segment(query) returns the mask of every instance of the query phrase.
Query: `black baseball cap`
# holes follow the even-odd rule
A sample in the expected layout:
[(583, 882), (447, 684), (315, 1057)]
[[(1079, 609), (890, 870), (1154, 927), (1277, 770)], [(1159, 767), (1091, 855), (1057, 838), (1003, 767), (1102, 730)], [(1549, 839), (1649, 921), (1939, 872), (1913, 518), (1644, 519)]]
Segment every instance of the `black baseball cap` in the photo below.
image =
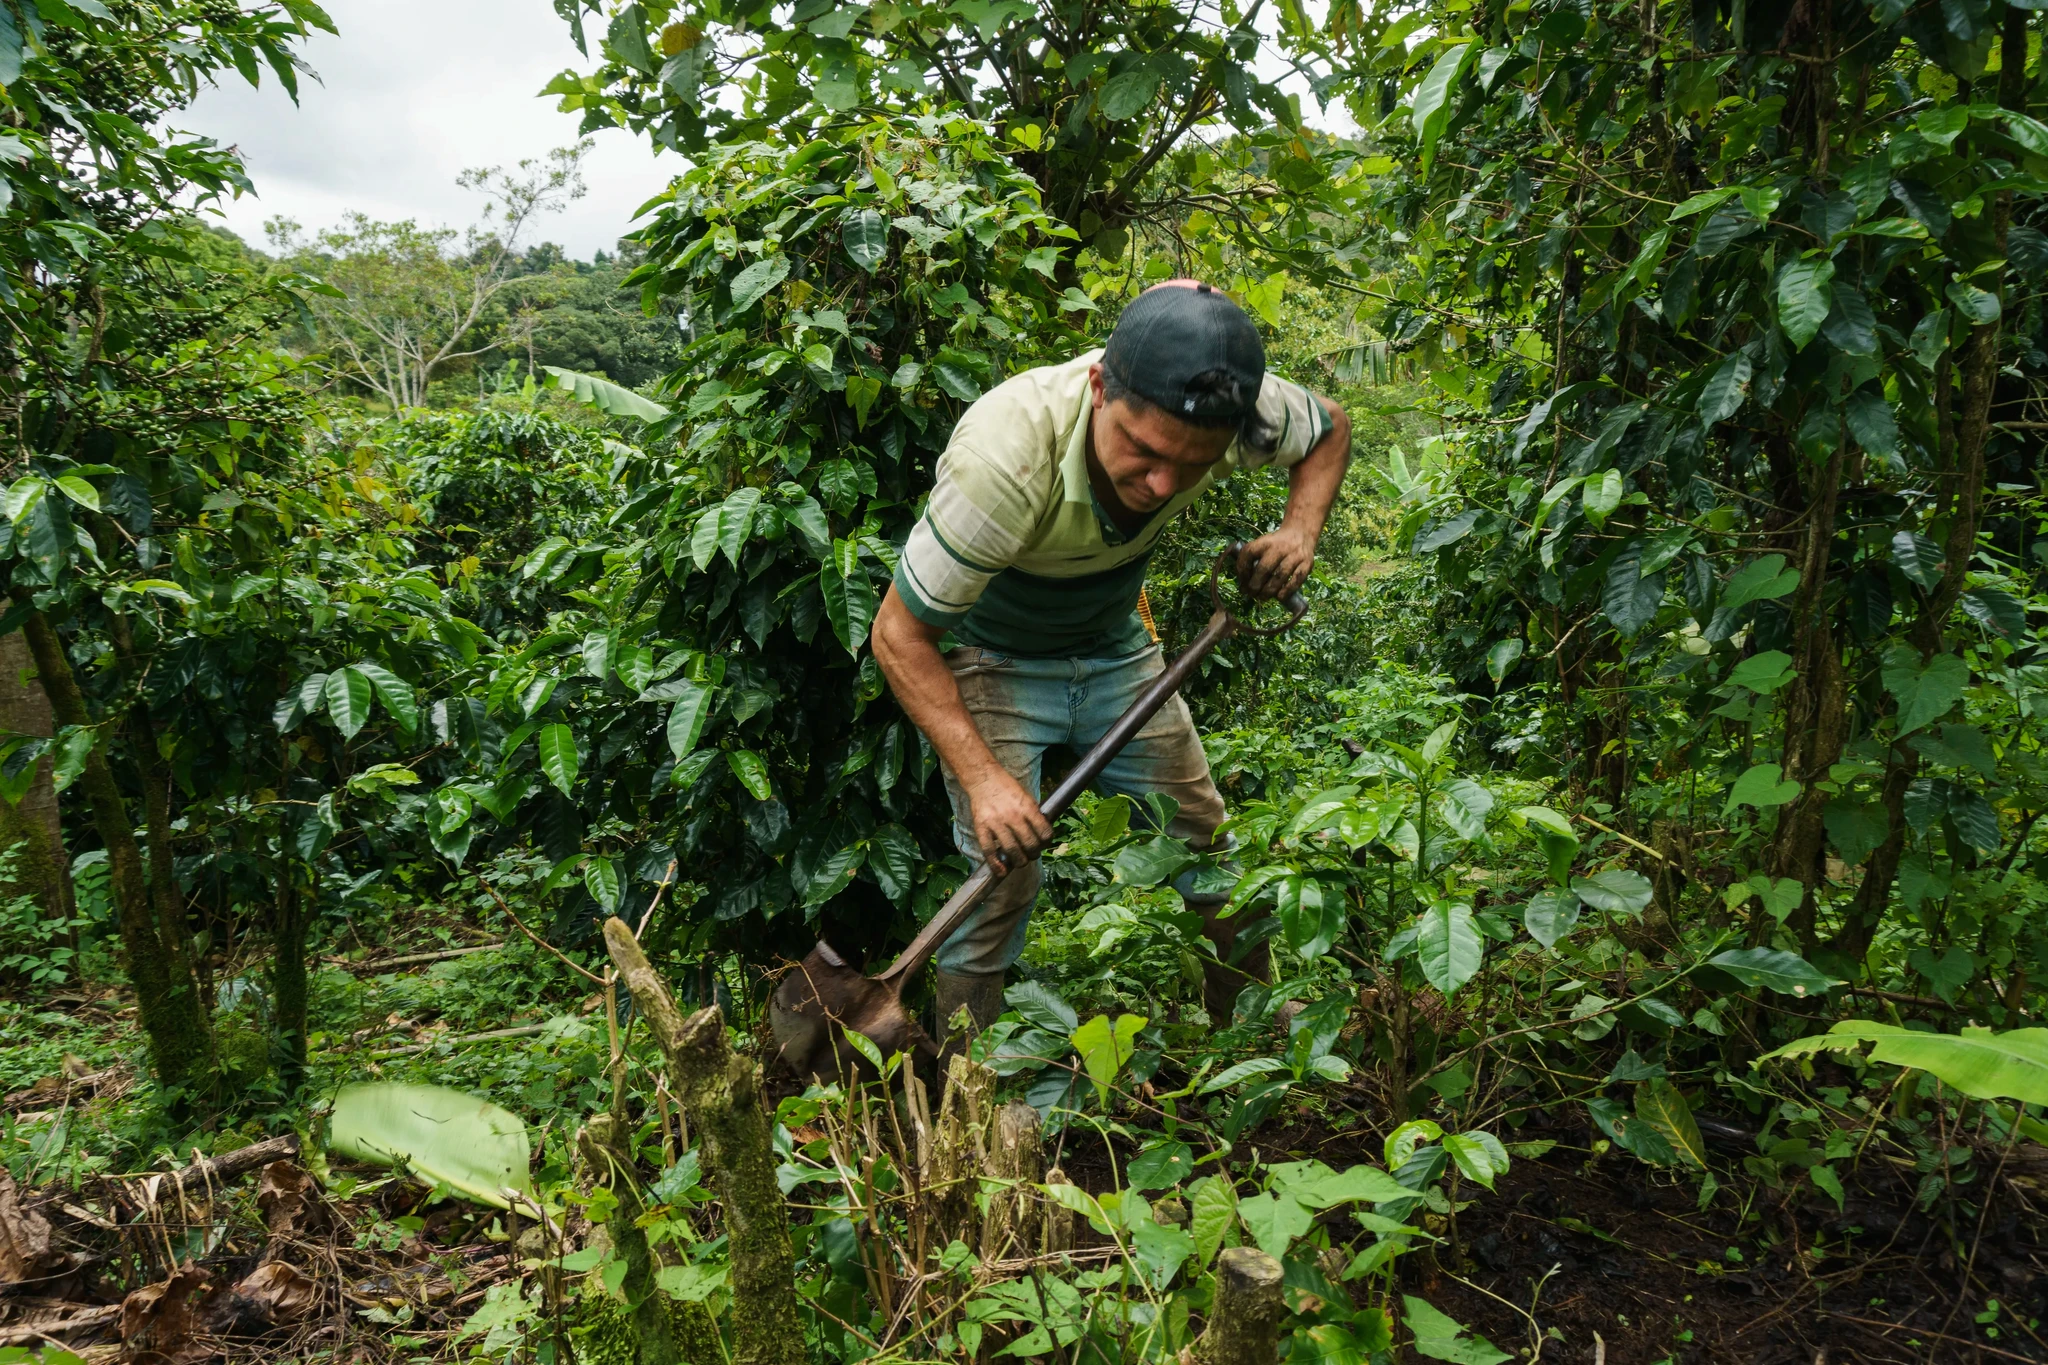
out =
[(1124, 309), (1105, 348), (1103, 365), (1121, 386), (1187, 422), (1210, 427), (1237, 425), (1253, 414), (1265, 372), (1264, 346), (1251, 319), (1225, 293), (1194, 279), (1173, 279), (1144, 291)]

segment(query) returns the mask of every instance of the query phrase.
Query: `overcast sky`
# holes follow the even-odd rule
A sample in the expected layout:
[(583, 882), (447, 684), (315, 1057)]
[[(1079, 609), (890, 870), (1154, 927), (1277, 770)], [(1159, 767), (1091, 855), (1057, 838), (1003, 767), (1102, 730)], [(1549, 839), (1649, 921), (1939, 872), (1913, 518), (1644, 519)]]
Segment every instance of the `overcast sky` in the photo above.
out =
[[(555, 112), (555, 97), (537, 97), (536, 92), (564, 66), (590, 69), (547, 0), (325, 0), (340, 36), (317, 35), (303, 50), (319, 81), (303, 80), (296, 108), (267, 69), (262, 87), (253, 91), (232, 74), (176, 121), (184, 127), (241, 147), (257, 193), (226, 205), (225, 225), (254, 245), (263, 245), (263, 221), (280, 214), (311, 230), (333, 224), (350, 208), (379, 217), (461, 227), (474, 221), (482, 201), (454, 184), (466, 167), (512, 164), (575, 141), (578, 116)], [(594, 149), (585, 165), (589, 189), (586, 197), (539, 224), (531, 240), (556, 240), (578, 259), (613, 246), (638, 206), (663, 187), (682, 163), (670, 153), (656, 157), (647, 141), (614, 128), (593, 135)]]

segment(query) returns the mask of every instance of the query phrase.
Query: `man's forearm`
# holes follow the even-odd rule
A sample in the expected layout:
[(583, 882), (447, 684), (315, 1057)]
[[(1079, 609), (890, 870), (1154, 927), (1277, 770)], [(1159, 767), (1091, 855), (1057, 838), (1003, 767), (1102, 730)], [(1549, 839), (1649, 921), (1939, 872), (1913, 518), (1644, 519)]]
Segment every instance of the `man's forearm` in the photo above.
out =
[(1313, 542), (1319, 538), (1343, 482), (1350, 458), (1351, 428), (1347, 413), (1334, 405), (1328, 405), (1333, 419), (1332, 430), (1289, 470), (1290, 490), (1282, 524), (1298, 528)]
[(927, 628), (913, 616), (891, 588), (878, 612), (873, 633), (874, 652), (899, 706), (931, 743), (941, 759), (970, 790), (991, 771), (1001, 768), (974, 723), (962, 699), (957, 683)]

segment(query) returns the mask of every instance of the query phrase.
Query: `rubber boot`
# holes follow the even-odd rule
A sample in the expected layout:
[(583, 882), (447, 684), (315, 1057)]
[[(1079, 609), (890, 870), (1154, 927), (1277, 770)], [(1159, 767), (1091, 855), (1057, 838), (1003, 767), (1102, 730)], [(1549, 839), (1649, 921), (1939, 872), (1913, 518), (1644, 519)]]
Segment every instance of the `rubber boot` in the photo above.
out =
[(1221, 912), (1229, 900), (1227, 896), (1184, 896), (1186, 906), (1202, 915), (1204, 937), (1212, 943), (1217, 961), (1203, 961), (1204, 1006), (1214, 1028), (1228, 1027), (1233, 1020), (1236, 1000), (1243, 989), (1254, 981), (1263, 983), (1271, 981), (1269, 945), (1263, 940), (1248, 949), (1236, 964), (1230, 963), (1240, 922), (1238, 916), (1222, 917)]
[(964, 1007), (972, 1020), (972, 1033), (977, 1033), (992, 1024), (1004, 1010), (1004, 974), (958, 974), (935, 968), (935, 1036), (942, 1044), (942, 1058), (954, 1050), (952, 1022), (958, 1011)]

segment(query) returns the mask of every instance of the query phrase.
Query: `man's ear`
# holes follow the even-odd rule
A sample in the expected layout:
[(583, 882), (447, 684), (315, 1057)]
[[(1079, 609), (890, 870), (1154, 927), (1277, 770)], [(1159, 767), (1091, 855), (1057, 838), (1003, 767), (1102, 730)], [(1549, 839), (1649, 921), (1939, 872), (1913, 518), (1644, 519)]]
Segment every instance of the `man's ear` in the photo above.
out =
[(1089, 366), (1089, 377), (1092, 396), (1092, 408), (1098, 412), (1105, 406), (1106, 400), (1102, 365), (1098, 362)]

